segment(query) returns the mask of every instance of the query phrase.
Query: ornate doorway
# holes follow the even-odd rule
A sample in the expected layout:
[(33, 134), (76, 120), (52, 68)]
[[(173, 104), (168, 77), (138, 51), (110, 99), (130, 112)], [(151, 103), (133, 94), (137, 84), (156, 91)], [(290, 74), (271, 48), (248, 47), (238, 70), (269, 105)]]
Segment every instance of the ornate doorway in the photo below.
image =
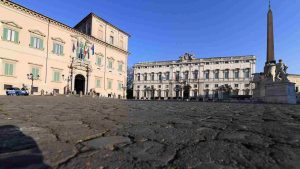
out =
[(84, 93), (85, 89), (85, 77), (83, 75), (79, 74), (75, 76), (75, 83), (74, 88), (77, 94), (81, 93), (79, 92), (81, 91), (83, 95), (85, 92)]

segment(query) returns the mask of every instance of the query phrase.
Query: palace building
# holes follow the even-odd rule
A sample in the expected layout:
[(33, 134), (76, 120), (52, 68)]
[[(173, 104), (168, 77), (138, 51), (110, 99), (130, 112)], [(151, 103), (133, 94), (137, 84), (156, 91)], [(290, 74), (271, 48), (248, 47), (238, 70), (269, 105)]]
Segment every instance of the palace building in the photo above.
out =
[(0, 94), (5, 94), (6, 88), (15, 87), (21, 88), (26, 87), (35, 94), (40, 94), (41, 90), (47, 93), (56, 93), (63, 94), (71, 91), (86, 94), (93, 91), (103, 96), (112, 97), (125, 98), (126, 94), (127, 67), (128, 55), (128, 40), (130, 35), (103, 19), (92, 13), (88, 15), (74, 27), (69, 26), (8, 0), (0, 0), (0, 27), (1, 31), (0, 50)]
[(232, 95), (252, 95), (252, 85), (250, 84), (253, 72), (255, 74), (256, 62), (256, 57), (251, 55), (249, 56), (215, 57), (209, 58), (204, 58), (196, 59), (193, 55), (186, 53), (177, 60), (169, 61), (139, 63), (134, 65), (134, 79), (133, 86), (134, 98), (139, 99), (174, 99), (178, 98), (185, 99), (191, 99), (208, 98), (212, 99), (217, 98), (219, 99), (225, 97), (221, 94), (227, 89), (230, 89)]

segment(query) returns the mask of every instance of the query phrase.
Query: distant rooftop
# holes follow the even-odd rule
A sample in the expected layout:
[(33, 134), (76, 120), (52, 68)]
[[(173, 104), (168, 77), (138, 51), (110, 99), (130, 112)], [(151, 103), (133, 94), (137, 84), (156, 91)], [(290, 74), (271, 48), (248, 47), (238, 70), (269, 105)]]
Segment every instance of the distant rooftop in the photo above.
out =
[(175, 63), (182, 63), (184, 61), (189, 62), (187, 63), (192, 62), (197, 62), (203, 60), (201, 61), (212, 60), (222, 60), (239, 59), (245, 59), (247, 58), (254, 59), (257, 57), (253, 55), (236, 56), (224, 56), (212, 57), (196, 58), (190, 58), (186, 60), (181, 60), (182, 57), (184, 57), (184, 55), (178, 58), (180, 59), (177, 60), (158, 61), (141, 62), (136, 63), (135, 65), (148, 64), (158, 64)]

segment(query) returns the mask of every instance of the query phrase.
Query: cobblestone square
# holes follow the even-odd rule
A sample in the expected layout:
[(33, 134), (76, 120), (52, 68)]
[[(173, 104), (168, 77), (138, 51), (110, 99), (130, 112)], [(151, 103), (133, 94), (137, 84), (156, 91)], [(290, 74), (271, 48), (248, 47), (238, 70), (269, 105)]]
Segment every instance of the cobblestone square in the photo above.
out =
[(182, 169), (180, 168), (238, 169), (246, 168), (255, 169), (297, 169), (300, 165), (300, 105), (289, 105), (234, 103), (192, 102), (158, 101), (131, 101), (86, 97), (66, 97), (62, 96), (52, 97), (48, 96), (18, 97), (10, 97), (0, 96), (0, 169), (15, 168), (71, 168), (90, 169), (157, 168)]

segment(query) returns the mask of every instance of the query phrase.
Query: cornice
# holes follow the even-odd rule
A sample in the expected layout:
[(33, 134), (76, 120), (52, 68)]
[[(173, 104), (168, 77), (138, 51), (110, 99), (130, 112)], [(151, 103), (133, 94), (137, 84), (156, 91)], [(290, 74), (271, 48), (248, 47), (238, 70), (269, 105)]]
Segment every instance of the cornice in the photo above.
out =
[(92, 36), (87, 35), (65, 24), (55, 20), (51, 18), (41, 14), (37, 12), (20, 5), (14, 2), (6, 0), (0, 0), (0, 4), (10, 7), (19, 11), (27, 14), (32, 16), (49, 23), (50, 24), (51, 22), (51, 24), (59, 26), (73, 33), (75, 33), (84, 37), (87, 39), (89, 39), (104, 45), (113, 49), (115, 49), (127, 55), (131, 54), (129, 52), (112, 45), (103, 41)]

